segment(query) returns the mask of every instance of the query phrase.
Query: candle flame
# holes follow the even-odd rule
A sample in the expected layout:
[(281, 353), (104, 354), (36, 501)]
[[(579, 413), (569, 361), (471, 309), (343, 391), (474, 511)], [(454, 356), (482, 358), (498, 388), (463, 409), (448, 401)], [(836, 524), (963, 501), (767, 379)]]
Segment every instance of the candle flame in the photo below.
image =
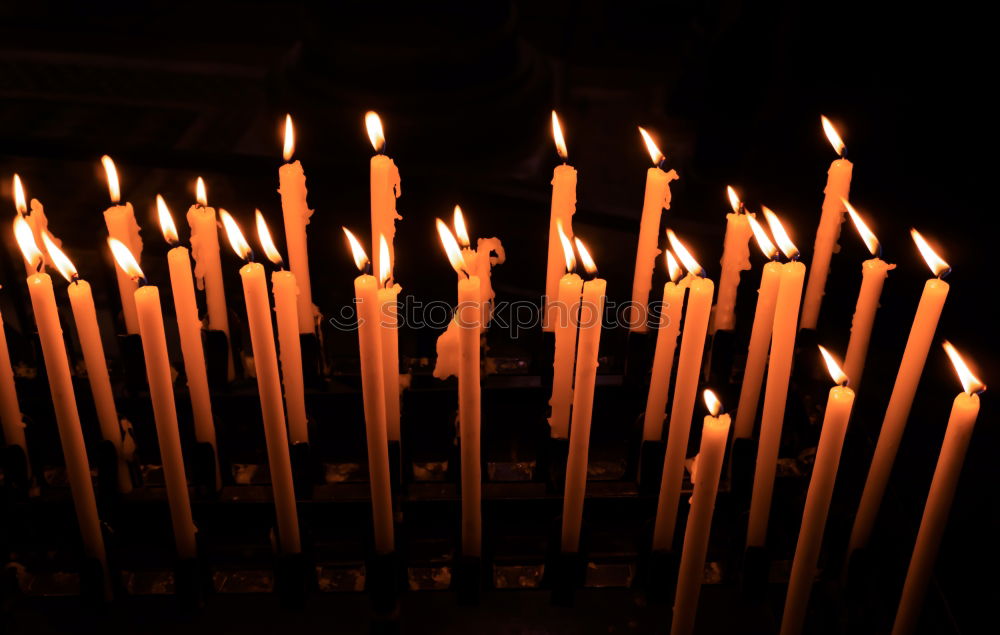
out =
[(252, 254), (252, 250), (246, 240), (243, 233), (233, 217), (225, 210), (225, 209), (219, 208), (219, 215), (221, 219), (231, 246), (236, 254), (245, 261), (249, 259)]
[(107, 240), (117, 264), (127, 275), (134, 279), (144, 279), (144, 274), (134, 256), (128, 247), (120, 241), (114, 238), (109, 237)]
[(743, 206), (743, 204), (739, 196), (733, 187), (727, 185), (727, 193), (730, 204), (732, 209), (734, 213), (740, 213)]
[(553, 136), (558, 154), (564, 161), (568, 159), (568, 152), (563, 132), (557, 113), (553, 110), (551, 115)]
[(747, 218), (756, 242), (763, 253), (768, 259), (773, 259), (777, 256), (778, 252), (777, 248), (767, 235), (766, 231), (753, 215), (748, 214)]
[(379, 266), (379, 281), (383, 286), (387, 286), (392, 275), (389, 250), (388, 244), (384, 234), (379, 234), (379, 253), (380, 257)]
[(673, 231), (674, 230), (667, 228), (666, 233), (670, 246), (687, 271), (693, 275), (702, 275), (704, 271), (702, 267), (694, 258), (683, 243), (679, 239)]
[(110, 156), (105, 155), (100, 158), (105, 171), (108, 185), (111, 202), (116, 204), (120, 202), (120, 184), (116, 168), (114, 163)]
[(954, 346), (948, 340), (943, 341), (943, 347), (950, 359), (959, 377), (965, 392), (971, 395), (980, 393), (986, 390), (986, 386), (970, 369)]
[(653, 164), (658, 166), (665, 158), (665, 157), (647, 131), (643, 127), (638, 127), (640, 133), (643, 139), (651, 158)]
[(283, 260), (273, 241), (271, 234), (264, 218), (259, 209), (255, 209), (255, 214), (256, 230), (258, 235), (258, 239), (269, 261), (278, 266), (283, 268)]
[(846, 199), (841, 199), (852, 220), (856, 228), (869, 250), (873, 256), (877, 255), (880, 248), (880, 244), (877, 238), (860, 216), (855, 209)]
[(365, 116), (365, 122), (367, 131), (371, 144), (377, 153), (381, 153), (385, 145), (385, 139), (381, 120), (378, 114), (373, 111), (368, 111)]
[(574, 237), (574, 241), (584, 269), (588, 274), (593, 275), (597, 273), (597, 267), (589, 252), (582, 241), (578, 237)]
[(207, 194), (205, 184), (203, 178), (199, 176), (196, 181), (196, 200), (199, 205), (203, 207), (207, 207)]
[(670, 281), (676, 283), (680, 278), (683, 272), (681, 267), (673, 253), (670, 249), (665, 249), (665, 259)]
[(157, 194), (156, 201), (159, 222), (163, 236), (169, 244), (174, 245), (179, 242), (177, 230), (171, 213), (162, 195)]
[(295, 145), (295, 137), (293, 124), (290, 114), (286, 114), (284, 133), (283, 150), (283, 157), (286, 162), (290, 162), (294, 153)]
[(838, 155), (843, 156), (846, 148), (845, 144), (837, 131), (833, 125), (827, 117), (821, 115), (822, 126), (826, 136)]
[(13, 177), (13, 188), (15, 205), (16, 209), (19, 214), (26, 214), (28, 210), (25, 194), (19, 175), (15, 173)]
[(14, 234), (23, 256), (30, 266), (40, 271), (44, 261), (43, 255), (35, 241), (33, 232), (28, 222), (21, 215), (17, 215), (14, 220)]
[(557, 233), (559, 237), (566, 265), (567, 272), (573, 272), (576, 267), (576, 259), (572, 243), (564, 230), (562, 219), (557, 219)]
[(820, 344), (818, 347), (824, 360), (831, 377), (836, 384), (845, 386), (849, 383), (849, 379), (841, 365), (827, 349)]
[(465, 265), (463, 256), (459, 245), (451, 231), (445, 223), (440, 219), (436, 219), (436, 225), (439, 236), (450, 263), (454, 270), (459, 274), (464, 273), (468, 274), (465, 270)]
[(762, 210), (768, 223), (771, 232), (774, 237), (775, 241), (782, 252), (788, 259), (793, 260), (799, 256), (800, 252), (796, 245), (792, 242), (778, 216), (771, 210), (765, 206), (762, 206)]
[(345, 227), (342, 228), (348, 240), (356, 266), (360, 271), (364, 272), (370, 262), (370, 261), (363, 247), (353, 234)]
[(943, 277), (951, 271), (950, 265), (940, 257), (923, 237), (916, 229), (911, 229), (911, 235), (925, 261), (935, 276), (939, 277)]
[(462, 211), (459, 205), (456, 205), (454, 209), (453, 216), (454, 234), (460, 247), (464, 248), (468, 248), (471, 243), (469, 238), (467, 229)]
[(722, 409), (722, 405), (716, 394), (710, 389), (705, 389), (703, 392), (704, 401), (708, 410), (713, 417), (717, 417)]
[(70, 259), (59, 247), (48, 231), (42, 232), (42, 239), (45, 249), (54, 265), (63, 277), (69, 282), (73, 282), (78, 278), (78, 274), (77, 270)]

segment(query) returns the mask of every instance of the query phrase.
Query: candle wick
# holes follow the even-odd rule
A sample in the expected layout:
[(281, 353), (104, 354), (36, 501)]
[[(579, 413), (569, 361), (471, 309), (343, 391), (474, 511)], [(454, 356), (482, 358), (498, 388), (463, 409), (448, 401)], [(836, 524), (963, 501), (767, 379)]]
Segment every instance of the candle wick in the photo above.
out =
[(657, 167), (662, 170), (665, 162), (665, 157), (662, 157), (658, 162)]
[(42, 273), (44, 266), (44, 262), (43, 258), (39, 257), (35, 266), (36, 270), (36, 273)]
[(951, 267), (948, 267), (944, 269), (937, 275), (938, 280), (942, 280), (951, 273), (952, 270)]
[(79, 284), (79, 277), (78, 273), (75, 273), (71, 275), (71, 283), (75, 285)]
[(143, 276), (137, 276), (134, 278), (139, 288), (146, 286), (147, 282), (146, 278)]

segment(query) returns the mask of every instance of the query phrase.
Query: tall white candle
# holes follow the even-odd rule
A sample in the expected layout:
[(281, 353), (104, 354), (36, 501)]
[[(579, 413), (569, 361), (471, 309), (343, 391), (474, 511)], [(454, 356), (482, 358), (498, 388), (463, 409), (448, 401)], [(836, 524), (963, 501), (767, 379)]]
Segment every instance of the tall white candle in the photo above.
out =
[(398, 317), (398, 297), (402, 288), (391, 279), (389, 268), (388, 243), (383, 235), (378, 242), (381, 255), (380, 262), (383, 267), (379, 277), (380, 286), (377, 295), (382, 364), (386, 420), (388, 441), (400, 441), (401, 389), (399, 362), (398, 337), (399, 326)]
[(727, 215), (727, 225), (725, 235), (717, 302), (713, 310), (710, 330), (713, 334), (718, 330), (734, 330), (736, 322), (735, 310), (738, 288), (740, 283), (741, 271), (750, 269), (749, 250), (749, 240), (752, 232), (748, 219), (752, 214), (747, 213), (743, 204), (736, 192), (731, 186), (727, 186), (727, 193), (733, 211)]
[[(4, 444), (21, 447), (27, 460), (27, 445), (24, 431), (25, 427), (19, 405), (3, 322), (2, 313), (0, 313), (0, 423), (2, 427)], [(26, 463), (30, 476), (30, 460)]]
[(564, 266), (565, 261), (564, 248), (559, 235), (559, 226), (567, 238), (573, 239), (572, 218), (576, 211), (577, 170), (567, 163), (568, 153), (560, 122), (557, 113), (552, 111), (552, 129), (557, 152), (564, 163), (553, 169), (552, 189), (549, 224), (545, 306), (543, 328), (548, 331), (558, 332), (564, 308), (558, 304), (554, 305), (560, 291), (560, 285), (565, 271)]
[[(126, 245), (135, 256), (137, 260), (141, 260), (143, 244), (139, 234), (140, 228), (136, 221), (131, 203), (119, 204), (121, 198), (119, 180), (115, 165), (109, 156), (104, 155), (101, 160), (106, 173), (112, 206), (105, 211), (104, 215), (109, 237), (114, 238)], [(137, 287), (137, 283), (120, 270), (116, 269), (118, 284), (123, 310), (123, 316), (127, 332), (131, 334), (138, 334), (138, 322), (134, 300), (134, 293)]]
[(666, 252), (666, 259), (670, 280), (664, 285), (661, 316), (657, 331), (650, 383), (644, 415), (643, 434), (643, 441), (662, 441), (662, 433), (677, 340), (679, 334), (685, 293), (691, 278), (680, 279), (682, 271), (669, 248)]
[(551, 410), (549, 420), (551, 438), (568, 439), (569, 435), (571, 409), (573, 397), (573, 385), (576, 357), (579, 314), (583, 283), (582, 278), (574, 272), (577, 263), (570, 238), (564, 231), (562, 221), (558, 220), (556, 229), (563, 253), (566, 272), (559, 281), (556, 303), (550, 306), (549, 317), (549, 325), (555, 332), (552, 391), (549, 403)]
[(292, 161), (295, 147), (295, 137), (291, 116), (286, 114), (284, 137), (283, 157), (286, 163), (279, 168), (279, 193), (281, 198), (286, 241), (289, 259), (289, 268), (298, 288), (296, 300), (298, 332), (305, 334), (315, 332), (317, 312), (312, 302), (306, 228), (314, 211), (309, 208), (307, 201), (306, 179), (302, 165), (298, 160)]
[(401, 183), (399, 170), (392, 159), (384, 154), (385, 138), (381, 120), (376, 112), (368, 111), (365, 117), (366, 128), (376, 155), (372, 157), (370, 165), (371, 234), (372, 238), (372, 264), (374, 273), (382, 271), (380, 250), (377, 242), (380, 236), (384, 236), (388, 246), (390, 263), (388, 269), (390, 276), (393, 272), (395, 260), (394, 246), (395, 222), (402, 219), (396, 208), (396, 199), (401, 196)]

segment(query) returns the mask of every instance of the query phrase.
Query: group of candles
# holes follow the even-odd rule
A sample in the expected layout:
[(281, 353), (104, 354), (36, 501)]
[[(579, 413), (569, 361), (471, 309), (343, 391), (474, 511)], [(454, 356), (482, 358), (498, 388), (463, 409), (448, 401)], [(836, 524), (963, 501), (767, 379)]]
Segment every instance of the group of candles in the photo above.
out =
[[(797, 249), (774, 211), (761, 207), (770, 235), (732, 189), (718, 289), (678, 236), (668, 228), (664, 258), (669, 274), (658, 324), (649, 324), (649, 304), (663, 209), (669, 209), (675, 170), (663, 171), (664, 156), (647, 130), (639, 129), (654, 165), (648, 170), (635, 264), (628, 329), (639, 335), (655, 327), (656, 335), (642, 434), (645, 441), (662, 440), (667, 404), (670, 416), (652, 543), (653, 551), (672, 551), (688, 444), (706, 345), (712, 335), (735, 329), (737, 292), (742, 272), (751, 269), (749, 241), (752, 235), (769, 262), (763, 265), (733, 435), (747, 440), (753, 436), (762, 386), (764, 393), (746, 547), (764, 547), (797, 332), (817, 324), (828, 271), (846, 211), (874, 257), (862, 264), (862, 280), (844, 367), (820, 346), (835, 385), (830, 392), (794, 560), (781, 632), (801, 632), (845, 432), (863, 369), (882, 286), (893, 265), (881, 260), (879, 242), (847, 199), (853, 166), (833, 125), (824, 117), (821, 124), (839, 156), (831, 165), (808, 279)], [(315, 333), (321, 316), (311, 299), (306, 228), (310, 218), (303, 166), (294, 160), (294, 130), (287, 116), (279, 180), (289, 268), (275, 246), (263, 215), (256, 211), (256, 232), (263, 254), (274, 264), (269, 295), (264, 269), (231, 214), (208, 206), (203, 180), (197, 179), (196, 202), (187, 212), (192, 249), (180, 245), (177, 229), (163, 196), (155, 200), (163, 237), (173, 247), (166, 256), (197, 441), (217, 446), (201, 329), (229, 333), (218, 228), (220, 221), (231, 247), (246, 264), (240, 267), (282, 553), (301, 551), (289, 445), (309, 442), (299, 335)], [(553, 172), (543, 329), (555, 335), (550, 421), (552, 438), (569, 439), (560, 549), (565, 553), (579, 552), (590, 434), (606, 286), (583, 241), (573, 232), (577, 182), (558, 117), (552, 112), (553, 136), (562, 163)], [(29, 208), (19, 177), (14, 176), (15, 234), (26, 263), (28, 285), (74, 501), (87, 555), (106, 564), (98, 514), (52, 281), (44, 269), (54, 266), (70, 283), (67, 289), (103, 437), (118, 450), (118, 488), (129, 491), (131, 446), (117, 415), (91, 291), (49, 230), (42, 204), (33, 199)], [(360, 274), (354, 282), (376, 551), (387, 554), (395, 550), (388, 443), (400, 439), (400, 388), (394, 240), (401, 177), (395, 163), (384, 152), (385, 140), (379, 116), (370, 111), (364, 120), (376, 155), (371, 158), (371, 255), (346, 227), (344, 231)], [(461, 209), (456, 206), (451, 227), (439, 218), (436, 225), (447, 257), (458, 275), (456, 311), (449, 327), (439, 339), (435, 377), (458, 376), (458, 435), (461, 443), (462, 555), (481, 556), (481, 467), (480, 463), (481, 337), (488, 325), (493, 297), (491, 269), (506, 258), (497, 238), (480, 239), (473, 249)], [(197, 553), (158, 287), (147, 283), (140, 265), (143, 245), (131, 203), (122, 203), (115, 163), (103, 156), (112, 205), (104, 213), (117, 270), (125, 332), (141, 337), (178, 556), (193, 559)], [(912, 237), (935, 275), (924, 288), (889, 404), (851, 537), (851, 551), (867, 544), (946, 296), (948, 266), (914, 229)], [(897, 617), (896, 632), (908, 632), (914, 625), (978, 408), (978, 395), (985, 387), (945, 343), (965, 388), (954, 406)], [(672, 633), (692, 631), (712, 517), (731, 421), (714, 392), (706, 389), (701, 448), (690, 474), (695, 487), (683, 540)], [(27, 449), (6, 343), (0, 341), (0, 418), (6, 443)], [(196, 287), (204, 291), (205, 319), (199, 315)], [(230, 351), (229, 374), (236, 372)], [(272, 300), (277, 332), (272, 328)]]

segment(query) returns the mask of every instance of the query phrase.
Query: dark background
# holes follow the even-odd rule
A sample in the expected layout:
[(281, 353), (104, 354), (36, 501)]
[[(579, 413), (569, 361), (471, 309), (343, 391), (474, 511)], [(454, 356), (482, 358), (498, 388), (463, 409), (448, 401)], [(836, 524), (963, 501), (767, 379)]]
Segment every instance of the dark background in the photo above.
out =
[[(819, 126), (821, 112), (837, 124), (855, 164), (852, 197), (884, 244), (886, 259), (899, 265), (886, 284), (860, 402), (877, 411), (885, 405), (926, 270), (907, 233), (916, 226), (953, 266), (952, 289), (938, 333), (969, 356), (988, 385), (998, 375), (995, 246), (994, 135), (992, 50), (984, 17), (962, 3), (893, 9), (861, 3), (730, 2), (679, 3), (581, 2), (378, 3), (370, 6), (290, 2), (179, 2), (1, 3), (0, 8), (0, 191), (8, 202), (11, 173), (20, 172), (30, 195), (44, 202), (51, 226), (98, 295), (106, 328), (112, 328), (117, 291), (103, 245), (107, 195), (98, 160), (104, 152), (113, 155), (146, 237), (145, 267), (151, 280), (166, 283), (162, 242), (152, 216), (154, 194), (163, 193), (178, 219), (191, 202), (194, 176), (205, 176), (212, 204), (230, 209), (248, 228), (253, 208), (260, 207), (280, 235), (280, 205), (276, 192), (283, 114), (292, 112), (315, 215), (309, 229), (314, 301), (328, 314), (350, 298), (353, 269), (338, 226), (368, 232), (366, 109), (381, 112), (389, 145), (402, 174), (396, 274), (405, 291), (425, 300), (452, 300), (452, 277), (431, 222), (462, 203), (472, 235), (498, 235), (507, 247), (508, 261), (493, 276), (500, 299), (535, 298), (543, 289), (550, 169), (557, 163), (548, 127), (549, 109), (559, 109), (579, 176), (577, 234), (587, 240), (616, 300), (628, 299), (647, 156), (634, 127), (641, 124), (655, 133), (671, 167), (680, 173), (666, 221), (687, 240), (712, 277), (717, 277), (726, 211), (725, 184), (737, 186), (753, 210), (762, 202), (783, 215), (808, 264), (831, 150)], [(975, 631), (974, 613), (987, 592), (996, 601), (996, 410), (987, 391), (941, 554), (939, 577), (960, 630)], [(890, 528), (906, 551), (912, 543), (952, 397), (961, 389), (941, 349), (934, 346), (896, 467)], [(864, 249), (848, 222), (834, 263), (819, 338), (844, 353)], [(0, 300), (7, 323), (21, 329), (25, 316), (22, 265), (5, 231)], [(403, 335), (403, 355), (433, 354), (432, 333)], [(761, 258), (753, 251), (755, 269), (745, 275), (740, 315), (748, 321)], [(239, 306), (236, 260), (223, 254), (232, 306)], [(624, 334), (612, 331), (602, 341), (605, 356), (620, 358)], [(497, 340), (495, 351), (521, 355), (530, 344)], [(353, 337), (332, 340), (336, 354), (352, 356)], [(968, 583), (975, 573), (986, 574), (986, 583)]]

